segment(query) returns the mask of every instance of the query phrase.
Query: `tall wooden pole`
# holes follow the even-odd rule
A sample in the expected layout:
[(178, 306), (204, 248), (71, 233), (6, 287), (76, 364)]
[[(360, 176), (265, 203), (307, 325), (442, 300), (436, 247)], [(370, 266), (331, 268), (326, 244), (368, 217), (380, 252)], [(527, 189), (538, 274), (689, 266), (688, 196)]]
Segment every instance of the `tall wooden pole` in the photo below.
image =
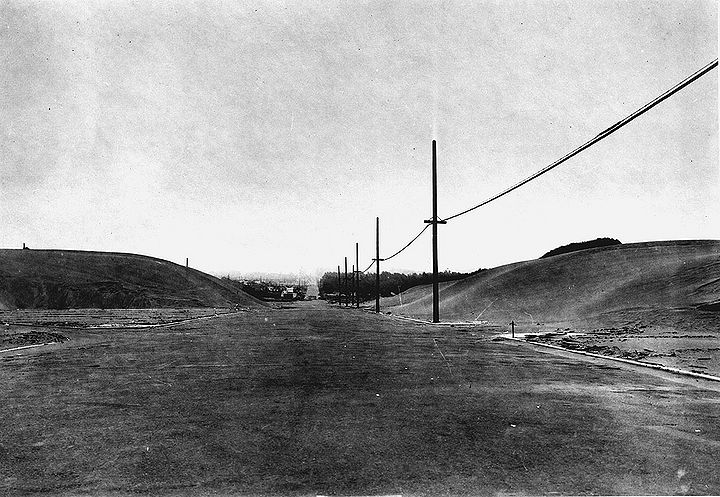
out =
[(359, 244), (360, 243), (356, 242), (356, 264), (355, 266), (356, 270), (354, 274), (354, 281), (355, 291), (356, 301), (355, 299), (356, 304), (356, 308), (359, 308), (360, 298), (360, 283), (359, 260)]
[(380, 253), (379, 230), (379, 216), (376, 219), (376, 282), (376, 295), (375, 312), (378, 313), (380, 312)]
[(433, 215), (432, 240), (433, 252), (433, 323), (439, 322), (439, 298), (438, 257), (437, 234), (437, 172), (436, 149), (436, 141), (433, 139), (432, 146), (432, 193), (433, 197), (432, 201)]
[(436, 148), (436, 141), (432, 140), (432, 200), (433, 216), (431, 220), (426, 220), (423, 222), (432, 224), (433, 272), (433, 323), (437, 323), (440, 321), (439, 316), (439, 290), (438, 259), (437, 232), (437, 224), (446, 224), (445, 220), (438, 220), (437, 213), (437, 171)]

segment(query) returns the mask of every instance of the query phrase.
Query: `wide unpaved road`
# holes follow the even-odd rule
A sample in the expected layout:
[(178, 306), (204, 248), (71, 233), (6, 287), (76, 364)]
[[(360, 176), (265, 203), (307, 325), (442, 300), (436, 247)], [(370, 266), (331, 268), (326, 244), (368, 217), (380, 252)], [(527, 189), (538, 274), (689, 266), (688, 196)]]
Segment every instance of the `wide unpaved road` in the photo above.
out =
[(0, 493), (105, 494), (126, 493), (211, 495), (242, 494), (305, 495), (558, 493), (565, 494), (720, 494), (720, 432), (718, 426), (720, 395), (716, 386), (624, 369), (609, 362), (551, 355), (514, 343), (494, 341), (492, 330), (435, 327), (310, 302), (291, 309), (267, 310), (153, 330), (86, 332), (61, 345), (0, 355)]

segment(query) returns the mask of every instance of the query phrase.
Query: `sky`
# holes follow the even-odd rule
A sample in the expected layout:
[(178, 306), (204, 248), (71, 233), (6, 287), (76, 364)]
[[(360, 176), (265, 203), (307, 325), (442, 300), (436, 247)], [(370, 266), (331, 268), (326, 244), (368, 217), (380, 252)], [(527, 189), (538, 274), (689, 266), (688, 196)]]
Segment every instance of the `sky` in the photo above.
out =
[[(420, 231), (431, 214), (431, 141), (438, 140), (438, 215), (445, 218), (491, 196), (569, 152), (718, 57), (717, 6), (714, 1), (544, 1), (379, 1), (375, 2), (293, 1), (5, 1), (0, 11), (0, 248), (55, 248), (128, 252), (155, 256), (210, 272), (298, 272), (316, 274), (355, 260), (355, 242), (359, 244), (361, 270), (374, 258), (376, 216), (380, 218), (381, 259), (396, 251)], [(439, 227), (440, 270), (467, 271), (535, 258), (558, 245), (608, 236), (624, 242), (720, 238), (720, 171), (718, 165), (718, 98), (716, 69), (602, 142), (517, 191)], [(430, 229), (413, 246), (380, 267), (389, 270), (432, 270)]]

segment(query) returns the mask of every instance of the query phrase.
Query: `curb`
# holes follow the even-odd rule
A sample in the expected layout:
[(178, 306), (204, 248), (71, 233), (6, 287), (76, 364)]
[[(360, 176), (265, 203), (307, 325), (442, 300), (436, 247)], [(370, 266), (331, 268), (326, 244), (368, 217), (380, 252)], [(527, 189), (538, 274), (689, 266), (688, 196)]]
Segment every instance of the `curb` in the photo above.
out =
[[(498, 326), (485, 321), (465, 322), (460, 321), (456, 322), (444, 322), (434, 323), (430, 321), (399, 315), (380, 312), (378, 315), (388, 318), (407, 321), (434, 326), (486, 326)], [(364, 309), (371, 314), (378, 314), (371, 310)]]
[(174, 326), (195, 321), (206, 320), (235, 315), (248, 311), (240, 310), (240, 311), (203, 316), (179, 320), (166, 323), (143, 324), (123, 326), (103, 326), (99, 325), (82, 328), (77, 328), (80, 330), (124, 330), (157, 328)]
[[(80, 328), (73, 328), (79, 330), (125, 330), (142, 329), (166, 327), (174, 326), (194, 321), (212, 319), (227, 316), (239, 314), (246, 311), (240, 311), (207, 316), (202, 316), (169, 323), (162, 323), (130, 326), (124, 327), (125, 326), (111, 327), (107, 326)], [(31, 348), (40, 347), (57, 343), (59, 342), (47, 342), (49, 343), (36, 344), (23, 346), (7, 349), (0, 349), (0, 354)], [(27, 326), (36, 326), (34, 325), (24, 325)]]
[[(554, 345), (528, 341), (523, 339), (504, 336), (498, 336), (496, 339), (506, 340), (543, 347), (554, 349), (569, 353), (607, 360), (619, 362), (646, 368), (654, 369), (662, 371), (716, 382), (720, 382), (720, 377), (710, 375), (702, 373), (697, 373), (677, 368), (650, 363), (646, 363), (629, 359), (615, 357), (602, 355), (584, 351), (568, 349)], [(460, 322), (452, 323), (448, 322), (442, 323), (432, 323), (428, 321), (397, 315), (379, 313), (383, 316), (424, 324), (431, 325), (444, 325), (448, 326), (455, 325), (465, 325), (488, 326), (484, 324), (469, 322)]]
[(500, 336), (500, 339), (549, 348), (571, 353), (608, 360), (659, 370), (676, 374), (684, 375), (711, 381), (720, 382), (720, 377), (680, 369), (651, 363), (646, 363), (629, 359), (620, 358), (602, 355), (589, 352), (568, 349), (554, 345), (533, 342), (517, 338), (505, 337)]
[(36, 344), (17, 347), (8, 349), (4, 349), (0, 350), (0, 354), (7, 352), (15, 351), (20, 350), (31, 348), (39, 347), (52, 344), (59, 343), (57, 342), (47, 342), (49, 343)]
[(144, 324), (135, 324), (114, 326), (110, 325), (95, 325), (83, 327), (65, 326), (54, 324), (48, 324), (40, 325), (29, 323), (18, 323), (8, 322), (7, 324), (14, 326), (41, 328), (52, 328), (76, 330), (80, 331), (87, 330), (124, 330), (156, 328), (173, 326), (194, 321), (212, 319), (241, 314), (248, 311), (248, 309), (239, 309), (241, 310), (231, 312), (181, 319), (181, 320), (162, 323)]

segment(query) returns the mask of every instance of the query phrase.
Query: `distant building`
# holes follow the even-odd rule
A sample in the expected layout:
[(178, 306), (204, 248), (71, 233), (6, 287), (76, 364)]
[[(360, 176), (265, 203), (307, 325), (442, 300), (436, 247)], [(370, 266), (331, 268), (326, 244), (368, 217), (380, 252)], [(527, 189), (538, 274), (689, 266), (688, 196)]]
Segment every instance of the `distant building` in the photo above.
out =
[(309, 284), (307, 287), (306, 295), (306, 299), (309, 300), (314, 300), (318, 298), (319, 296), (319, 289), (317, 285), (315, 284)]
[(298, 296), (296, 292), (294, 287), (286, 287), (282, 290), (281, 297), (282, 299), (295, 300)]

